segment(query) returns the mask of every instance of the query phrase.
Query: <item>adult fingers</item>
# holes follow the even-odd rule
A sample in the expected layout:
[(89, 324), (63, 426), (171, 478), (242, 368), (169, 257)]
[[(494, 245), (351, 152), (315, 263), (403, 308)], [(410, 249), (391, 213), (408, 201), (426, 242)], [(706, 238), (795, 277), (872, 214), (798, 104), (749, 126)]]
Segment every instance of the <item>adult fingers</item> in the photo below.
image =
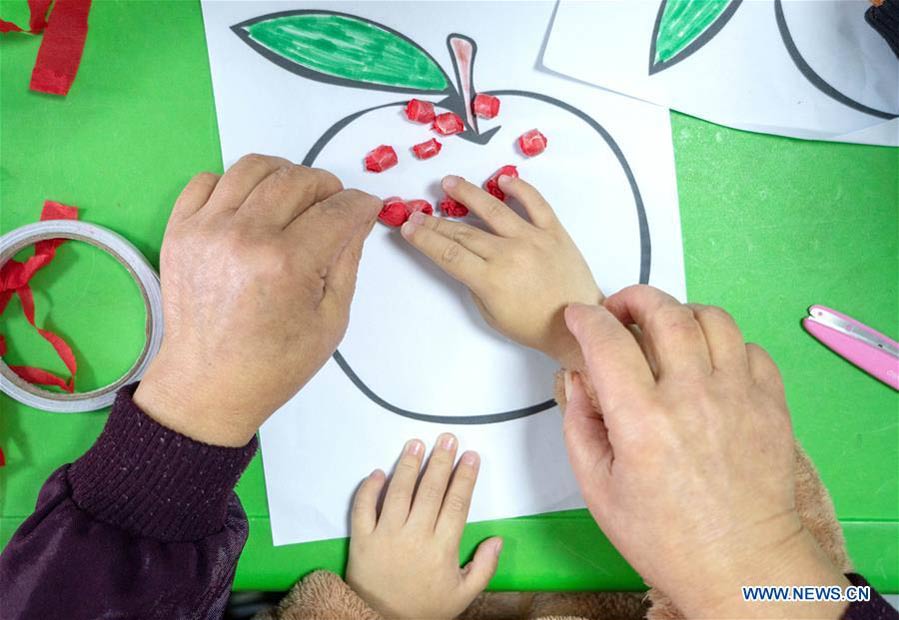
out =
[(428, 462), (416, 492), (408, 522), (426, 528), (429, 532), (433, 529), (442, 504), (449, 480), (452, 473), (458, 443), (456, 437), (449, 433), (444, 433), (439, 436)]
[(503, 546), (503, 539), (499, 537), (492, 537), (479, 544), (471, 561), (462, 569), (463, 583), (467, 596), (473, 598), (479, 594), (486, 588), (496, 571), (500, 554)]
[(302, 258), (315, 260), (318, 266), (329, 268), (341, 254), (350, 242), (362, 231), (369, 231), (382, 206), (382, 202), (370, 194), (354, 189), (341, 191), (311, 206), (294, 219), (286, 228), (287, 233), (296, 239), (297, 245), (306, 248)]
[(480, 188), (457, 176), (451, 175), (443, 178), (442, 186), (445, 192), (454, 199), (464, 204), (493, 230), (499, 235), (511, 237), (521, 235), (527, 228), (529, 224), (504, 203)]
[(283, 229), (309, 207), (341, 191), (343, 186), (336, 176), (326, 171), (298, 165), (289, 165), (277, 169), (259, 183), (251, 192), (237, 212), (237, 217), (252, 224)]
[(175, 201), (170, 218), (174, 222), (186, 219), (201, 209), (209, 199), (221, 176), (208, 172), (204, 172), (194, 176), (188, 183)]
[(220, 179), (202, 211), (211, 214), (236, 212), (255, 188), (266, 178), (278, 169), (293, 166), (292, 162), (282, 158), (257, 154), (249, 154), (242, 157), (224, 173)]
[(417, 225), (415, 220), (408, 220), (401, 228), (402, 235), (408, 242), (430, 259), (449, 275), (474, 290), (478, 288), (478, 283), (482, 278), (486, 268), (486, 262), (479, 256), (459, 243), (442, 235), (430, 228)]
[(372, 220), (368, 226), (357, 231), (355, 237), (350, 240), (337, 257), (331, 267), (327, 272), (325, 280), (326, 286), (325, 297), (332, 297), (337, 304), (347, 307), (352, 299), (355, 289), (359, 264), (361, 259), (365, 241), (376, 221)]
[(402, 454), (396, 465), (387, 489), (378, 523), (379, 526), (383, 525), (390, 528), (399, 528), (405, 523), (409, 514), (409, 510), (420, 468), (424, 449), (423, 443), (417, 439), (412, 439), (406, 443)]
[(568, 456), (579, 485), (583, 490), (596, 488), (602, 492), (610, 474), (609, 467), (612, 461), (612, 449), (605, 424), (600, 414), (591, 403), (579, 374), (569, 371), (565, 371), (565, 392), (567, 401), (563, 409), (563, 430)]
[(372, 533), (377, 523), (377, 504), (379, 495), (386, 481), (386, 477), (383, 471), (376, 469), (362, 482), (357, 491), (354, 500), (351, 513), (351, 536)]
[(745, 374), (748, 370), (748, 361), (745, 343), (742, 333), (731, 315), (720, 307), (698, 304), (688, 304), (701, 328), (707, 344), (712, 365), (714, 369), (727, 372), (741, 372)]
[(479, 455), (472, 451), (466, 451), (461, 456), (453, 474), (450, 484), (443, 501), (436, 525), (436, 531), (442, 535), (454, 545), (458, 545), (467, 519), (471, 500), (478, 473), (480, 461)]
[(524, 208), (533, 224), (540, 228), (546, 229), (559, 224), (556, 214), (550, 205), (534, 187), (520, 178), (507, 175), (501, 175), (498, 180), (500, 188), (507, 194), (518, 200)]
[(679, 302), (673, 297), (656, 288), (645, 285), (636, 285), (624, 289), (606, 299), (603, 305), (623, 323), (637, 323), (652, 349), (657, 360), (659, 377), (672, 376), (688, 376), (711, 373), (712, 366), (709, 349), (702, 330), (691, 309)]
[(753, 343), (749, 343), (745, 347), (750, 374), (756, 384), (772, 392), (783, 393), (784, 389), (782, 378), (779, 369), (769, 354), (761, 347)]
[(482, 258), (488, 259), (498, 253), (503, 239), (474, 226), (467, 224), (430, 216), (417, 212), (412, 215), (411, 219), (415, 225), (430, 229), (447, 238), (459, 244)]
[(621, 405), (641, 398), (654, 388), (655, 382), (646, 359), (630, 331), (602, 306), (590, 306), (579, 304), (570, 304), (564, 314), (567, 326), (578, 342), (583, 354), (589, 378), (595, 389), (599, 403), (610, 422)]

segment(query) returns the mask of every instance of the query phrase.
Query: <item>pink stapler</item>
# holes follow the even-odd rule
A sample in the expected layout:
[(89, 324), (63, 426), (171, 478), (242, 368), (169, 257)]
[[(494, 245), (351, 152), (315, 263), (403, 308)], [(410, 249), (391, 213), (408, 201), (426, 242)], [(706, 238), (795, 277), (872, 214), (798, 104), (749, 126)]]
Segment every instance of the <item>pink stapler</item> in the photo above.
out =
[(803, 326), (810, 334), (833, 351), (855, 365), (894, 389), (899, 391), (899, 343), (863, 324), (851, 318), (824, 306), (814, 305), (809, 308), (809, 316), (803, 320)]

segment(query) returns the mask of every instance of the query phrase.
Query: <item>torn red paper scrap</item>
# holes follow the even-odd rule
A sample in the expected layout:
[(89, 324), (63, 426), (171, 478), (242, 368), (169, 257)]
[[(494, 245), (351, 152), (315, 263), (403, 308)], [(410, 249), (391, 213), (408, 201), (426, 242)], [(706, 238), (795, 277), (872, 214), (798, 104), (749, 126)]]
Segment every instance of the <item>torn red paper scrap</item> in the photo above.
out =
[[(0, 314), (4, 311), (13, 294), (18, 295), (25, 318), (45, 340), (50, 343), (70, 373), (69, 380), (64, 379), (44, 370), (25, 366), (10, 366), (11, 370), (26, 381), (43, 385), (54, 385), (68, 392), (73, 392), (77, 365), (73, 351), (65, 340), (51, 331), (40, 328), (36, 325), (33, 295), (28, 283), (35, 273), (52, 260), (58, 247), (67, 240), (64, 239), (50, 239), (37, 242), (34, 246), (34, 255), (22, 262), (11, 259), (0, 267)], [(45, 201), (40, 220), (65, 219), (77, 219), (77, 208), (50, 201)], [(0, 356), (4, 355), (6, 348), (5, 339), (0, 338)]]
[(500, 200), (505, 200), (505, 194), (499, 187), (498, 180), (500, 176), (504, 175), (518, 178), (519, 175), (517, 169), (514, 165), (506, 165), (502, 167), (486, 181), (484, 187), (486, 191)]
[(442, 150), (442, 144), (433, 138), (425, 142), (417, 144), (412, 147), (413, 152), (418, 159), (428, 159), (437, 155)]
[(436, 116), (431, 127), (441, 135), (452, 135), (460, 133), (464, 130), (464, 124), (461, 118), (456, 114), (452, 112), (447, 112)]
[(464, 217), (469, 213), (469, 209), (463, 204), (448, 196), (445, 196), (438, 205), (445, 216), (452, 217)]
[(497, 116), (500, 106), (500, 100), (494, 96), (482, 93), (477, 95), (474, 99), (472, 105), (475, 115), (481, 118), (487, 119), (491, 119)]
[(421, 123), (431, 123), (435, 118), (435, 113), (433, 103), (427, 102), (412, 98), (407, 104), (405, 110), (406, 117), (411, 121)]
[(411, 214), (419, 211), (427, 215), (433, 215), (434, 211), (433, 206), (428, 201), (421, 199), (415, 199), (407, 201), (407, 204), (410, 217)]
[[(88, 29), (88, 16), (92, 0), (55, 0), (49, 19), (47, 15), (52, 0), (29, 0), (30, 22), (28, 33), (37, 34), (44, 32), (43, 38), (32, 73), (30, 87), (34, 91), (60, 95), (67, 94), (75, 78), (80, 64)], [(10, 22), (0, 20), (0, 33), (23, 31), (20, 27)]]
[(398, 161), (398, 157), (393, 147), (386, 145), (380, 145), (368, 153), (364, 160), (366, 170), (378, 173), (382, 172), (396, 165)]
[(405, 202), (400, 197), (391, 197), (384, 200), (384, 205), (378, 217), (384, 223), (392, 227), (399, 227), (408, 219), (409, 213), (409, 208)]
[(519, 147), (524, 154), (529, 157), (535, 156), (541, 153), (546, 149), (547, 143), (546, 137), (537, 129), (533, 129), (526, 132), (519, 137), (518, 142)]

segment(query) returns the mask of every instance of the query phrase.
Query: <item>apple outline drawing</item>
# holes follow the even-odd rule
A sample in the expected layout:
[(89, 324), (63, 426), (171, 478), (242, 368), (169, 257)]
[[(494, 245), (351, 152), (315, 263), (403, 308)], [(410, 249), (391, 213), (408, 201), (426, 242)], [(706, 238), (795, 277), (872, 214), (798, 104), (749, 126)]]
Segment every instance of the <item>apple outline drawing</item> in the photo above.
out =
[[(471, 103), (474, 97), (473, 65), (477, 52), (477, 44), (472, 38), (458, 33), (450, 33), (446, 39), (456, 79), (455, 84), (435, 59), (411, 39), (401, 33), (375, 21), (356, 15), (335, 11), (311, 9), (299, 9), (272, 13), (252, 18), (231, 26), (231, 30), (250, 47), (267, 59), (290, 72), (305, 78), (346, 87), (422, 95), (443, 95), (442, 99), (431, 101), (435, 108), (456, 113), (463, 119), (466, 130), (452, 137), (485, 146), (501, 128), (501, 124), (483, 133), (478, 131), (477, 118), (473, 113)], [(299, 15), (328, 15), (357, 20), (387, 32), (414, 46), (440, 70), (448, 84), (445, 89), (422, 89), (351, 80), (313, 70), (285, 58), (252, 38), (246, 28), (260, 22)], [(576, 107), (553, 97), (535, 92), (512, 89), (477, 91), (499, 97), (514, 96), (534, 99), (559, 108), (575, 116), (598, 134), (610, 149), (626, 178), (633, 196), (639, 231), (640, 258), (639, 283), (648, 284), (651, 267), (651, 244), (648, 221), (637, 181), (623, 152), (609, 132), (597, 121)], [(526, 406), (503, 411), (470, 415), (439, 415), (405, 409), (383, 398), (362, 380), (338, 348), (332, 356), (337, 365), (358, 390), (378, 406), (399, 416), (419, 421), (441, 424), (473, 425), (498, 423), (531, 416), (556, 406), (556, 401), (552, 398)], [(312, 166), (321, 152), (338, 133), (370, 112), (393, 107), (405, 107), (408, 98), (363, 109), (346, 116), (333, 124), (316, 140), (301, 162), (305, 166)]]
[[(856, 111), (885, 120), (891, 120), (899, 117), (897, 113), (870, 107), (856, 100), (836, 88), (815, 71), (800, 51), (790, 31), (783, 7), (783, 0), (772, 1), (778, 31), (785, 49), (799, 72), (816, 88), (830, 98)], [(654, 23), (651, 36), (648, 75), (652, 76), (686, 59), (704, 46), (723, 29), (737, 11), (743, 0), (729, 0), (718, 15), (686, 45), (667, 59), (656, 59), (659, 36), (663, 31), (663, 22), (667, 6), (675, 0), (661, 0)], [(698, 6), (697, 0), (686, 0), (694, 2)]]

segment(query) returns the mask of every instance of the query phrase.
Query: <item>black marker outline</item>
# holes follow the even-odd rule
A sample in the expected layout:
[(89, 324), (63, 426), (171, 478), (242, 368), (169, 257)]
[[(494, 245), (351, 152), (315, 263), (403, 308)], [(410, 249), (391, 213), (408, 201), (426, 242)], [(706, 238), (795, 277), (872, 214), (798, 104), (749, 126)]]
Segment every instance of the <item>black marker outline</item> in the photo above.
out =
[[(356, 88), (400, 92), (429, 92), (448, 95), (434, 105), (460, 114), (464, 118), (464, 99), (457, 91), (440, 65), (429, 55), (447, 79), (449, 86), (446, 91), (426, 91), (383, 87), (373, 84), (329, 76), (290, 62), (249, 38), (243, 27), (262, 20), (301, 13), (329, 13), (369, 22), (405, 39), (426, 53), (418, 44), (401, 34), (376, 22), (354, 15), (329, 11), (304, 10), (275, 13), (245, 21), (230, 28), (252, 48), (271, 61), (292, 73), (318, 81)], [(637, 213), (640, 242), (640, 284), (648, 284), (651, 267), (651, 240), (644, 204), (635, 177), (623, 152), (609, 132), (598, 122), (586, 113), (570, 104), (544, 94), (518, 90), (483, 91), (496, 96), (517, 96), (539, 100), (574, 114), (600, 135), (612, 151), (625, 174), (632, 192)], [(365, 396), (381, 407), (403, 417), (426, 422), (453, 425), (472, 425), (497, 423), (530, 416), (552, 408), (557, 402), (551, 399), (522, 408), (502, 412), (461, 416), (429, 414), (407, 410), (388, 402), (372, 390), (356, 373), (338, 348), (332, 357), (344, 373)], [(324, 132), (308, 151), (302, 162), (303, 166), (312, 166), (323, 149), (337, 134), (358, 118), (374, 110), (407, 105), (405, 100), (366, 108), (340, 119)], [(497, 126), (480, 135), (474, 127), (456, 136), (478, 144), (486, 144), (501, 127)], [(464, 35), (451, 33), (446, 40), (457, 76), (458, 70), (450, 42), (453, 37), (465, 38), (473, 45), (471, 87), (474, 94), (473, 63), (477, 50), (476, 41)]]
[[(397, 31), (381, 23), (354, 15), (337, 11), (306, 9), (304, 10), (290, 10), (272, 13), (252, 18), (231, 26), (230, 29), (242, 40), (261, 55), (275, 64), (297, 75), (320, 82), (365, 89), (405, 93), (425, 93), (438, 94), (454, 92), (453, 83), (438, 61), (412, 39)], [(382, 29), (408, 42), (433, 62), (444, 77), (448, 87), (440, 90), (393, 86), (342, 78), (317, 71), (287, 59), (254, 40), (245, 29), (257, 23), (279, 18), (307, 14), (340, 16), (364, 22)]]
[[(600, 135), (612, 151), (624, 171), (633, 195), (638, 218), (641, 257), (639, 283), (648, 284), (651, 267), (651, 240), (645, 209), (636, 179), (621, 149), (605, 128), (586, 113), (567, 103), (543, 94), (517, 90), (484, 91), (494, 96), (520, 96), (539, 100), (554, 105), (575, 115), (586, 123)], [(497, 423), (530, 416), (554, 407), (556, 403), (553, 399), (518, 409), (492, 413), (460, 416), (428, 414), (404, 409), (385, 400), (370, 388), (357, 374), (338, 348), (333, 355), (333, 359), (356, 387), (374, 403), (391, 412), (406, 418), (432, 423), (466, 425)], [(371, 107), (352, 114), (338, 121), (319, 138), (301, 162), (305, 166), (313, 166), (316, 159), (327, 144), (342, 130), (358, 118), (374, 110), (405, 105), (405, 100)], [(434, 107), (442, 107), (440, 101)]]
[(800, 52), (789, 30), (786, 20), (781, 0), (774, 0), (775, 15), (780, 35), (785, 46), (790, 56), (797, 68), (809, 82), (824, 94), (848, 107), (860, 112), (882, 119), (889, 120), (899, 117), (898, 114), (875, 109), (853, 99), (839, 91), (825, 80), (809, 65)]
[(662, 0), (655, 22), (652, 33), (649, 60), (648, 74), (652, 75), (666, 69), (690, 56), (701, 48), (719, 32), (733, 16), (743, 0), (732, 0), (726, 9), (698, 36), (688, 45), (668, 60), (655, 63), (657, 37), (664, 12), (668, 0)]

